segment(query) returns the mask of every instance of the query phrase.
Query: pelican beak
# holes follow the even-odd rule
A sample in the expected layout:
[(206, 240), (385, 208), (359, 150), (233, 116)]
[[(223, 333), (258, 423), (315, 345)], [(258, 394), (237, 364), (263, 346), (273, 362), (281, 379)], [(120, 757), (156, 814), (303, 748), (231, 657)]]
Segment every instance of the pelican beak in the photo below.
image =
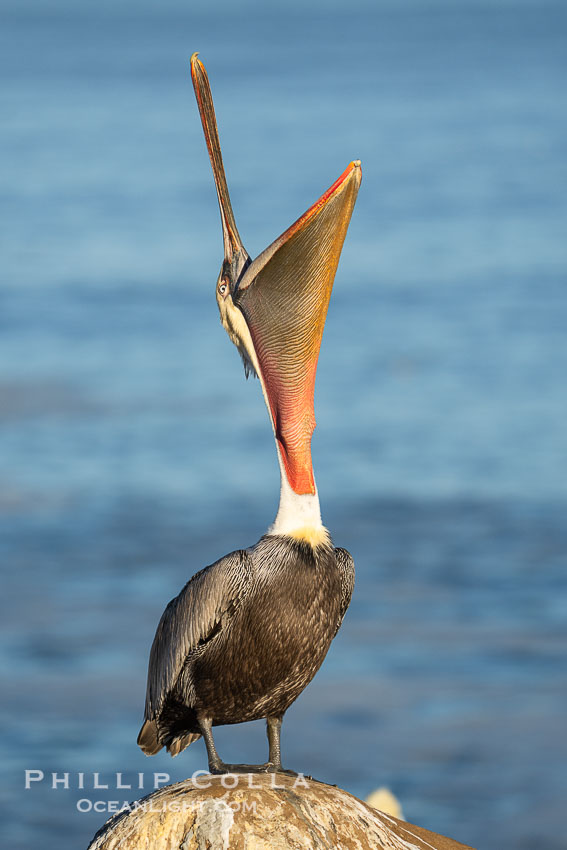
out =
[(243, 358), (247, 372), (252, 367), (259, 377), (272, 423), (284, 472), (291, 487), (296, 494), (312, 494), (316, 492), (311, 459), (311, 438), (315, 426), (314, 407), (314, 389), (317, 363), (328, 306), (336, 270), (361, 180), (360, 161), (352, 162), (338, 179), (302, 216), (251, 263), (237, 230), (227, 187), (210, 87), (205, 69), (195, 53), (191, 58), (191, 74), (214, 176), (221, 216), (224, 245), (224, 261), (217, 293), (221, 321)]
[(351, 164), (320, 199), (250, 265), (241, 278), (234, 299), (235, 304), (243, 313), (254, 350), (256, 369), (260, 377), (287, 479), (295, 493), (303, 494), (316, 492), (311, 459), (311, 437), (315, 427), (314, 406), (314, 391), (316, 371), (325, 320), (336, 270), (361, 180), (360, 161)]
[(224, 258), (223, 271), (228, 281), (232, 291), (242, 271), (250, 261), (249, 255), (245, 250), (236, 225), (232, 208), (223, 164), (215, 112), (208, 77), (203, 64), (198, 58), (198, 52), (191, 56), (191, 75), (215, 182), (221, 217), (224, 247)]

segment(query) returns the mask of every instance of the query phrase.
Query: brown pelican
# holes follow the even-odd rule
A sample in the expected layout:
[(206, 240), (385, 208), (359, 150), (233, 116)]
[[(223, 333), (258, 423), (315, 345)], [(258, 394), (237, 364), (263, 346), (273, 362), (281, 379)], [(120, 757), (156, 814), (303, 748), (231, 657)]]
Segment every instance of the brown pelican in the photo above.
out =
[(224, 258), (216, 286), (216, 297), (223, 326), (241, 354), (246, 372), (258, 375), (273, 428), (281, 474), (280, 503), (276, 518), (266, 534), (250, 549), (232, 552), (194, 575), (163, 613), (150, 653), (144, 723), (137, 742), (148, 756), (164, 747), (174, 756), (202, 735), (206, 743), (210, 771), (249, 770), (251, 766), (223, 764), (215, 748), (211, 727), (266, 718), (269, 747), (269, 761), (255, 770), (282, 771), (280, 747), (281, 717), (318, 671), (348, 607), (354, 584), (354, 564), (348, 552), (335, 547), (322, 523), (311, 459), (311, 438), (315, 424), (313, 404), (316, 367), (332, 284), (361, 179), (360, 161), (353, 162), (311, 208), (252, 262), (238, 233), (228, 193), (209, 82), (203, 65), (195, 53), (191, 59), (191, 72), (218, 195), (224, 242)]

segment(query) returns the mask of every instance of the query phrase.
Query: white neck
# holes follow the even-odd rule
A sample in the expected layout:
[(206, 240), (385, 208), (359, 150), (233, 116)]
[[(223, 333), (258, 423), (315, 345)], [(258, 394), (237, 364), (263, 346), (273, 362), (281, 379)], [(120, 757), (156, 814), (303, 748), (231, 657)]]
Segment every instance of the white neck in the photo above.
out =
[(313, 494), (298, 494), (293, 491), (287, 479), (279, 447), (276, 441), (276, 445), (281, 477), (280, 500), (277, 516), (268, 531), (269, 534), (290, 534), (301, 529), (310, 528), (317, 531), (324, 530), (321, 519), (319, 500), (317, 491)]

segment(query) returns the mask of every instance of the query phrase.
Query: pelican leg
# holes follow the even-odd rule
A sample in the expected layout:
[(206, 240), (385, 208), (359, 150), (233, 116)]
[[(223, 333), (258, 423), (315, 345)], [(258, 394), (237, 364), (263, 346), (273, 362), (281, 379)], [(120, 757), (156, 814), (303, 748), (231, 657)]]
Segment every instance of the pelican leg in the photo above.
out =
[(267, 734), (269, 746), (269, 764), (273, 766), (276, 770), (282, 770), (280, 740), (282, 721), (282, 716), (266, 717), (267, 729)]
[(227, 772), (228, 766), (223, 763), (217, 752), (212, 733), (212, 722), (211, 718), (201, 716), (198, 718), (200, 727), (207, 750), (209, 771), (214, 774), (223, 773)]
[(293, 776), (297, 776), (296, 772), (290, 770), (286, 770), (282, 767), (281, 756), (281, 746), (280, 741), (282, 721), (282, 715), (277, 716), (269, 716), (266, 718), (267, 726), (267, 733), (269, 748), (269, 760), (265, 767), (266, 770), (285, 774)]
[(201, 731), (206, 745), (208, 758), (208, 765), (210, 773), (215, 775), (234, 773), (265, 773), (273, 769), (272, 765), (268, 763), (263, 765), (231, 764), (226, 763), (221, 760), (216, 749), (212, 732), (212, 718), (202, 716), (198, 718)]
[(280, 735), (282, 720), (281, 716), (267, 718), (267, 729), (269, 745), (269, 761), (263, 765), (229, 764), (223, 762), (217, 752), (212, 732), (212, 718), (201, 716), (198, 720), (202, 735), (206, 745), (208, 758), (208, 766), (211, 774), (243, 773), (259, 773), (278, 772), (293, 776), (298, 776), (295, 772), (283, 769), (281, 764)]

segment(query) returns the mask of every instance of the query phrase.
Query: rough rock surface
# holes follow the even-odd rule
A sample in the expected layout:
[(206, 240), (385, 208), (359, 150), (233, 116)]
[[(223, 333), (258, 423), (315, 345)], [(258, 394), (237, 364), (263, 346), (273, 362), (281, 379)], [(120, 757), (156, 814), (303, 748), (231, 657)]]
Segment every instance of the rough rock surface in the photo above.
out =
[(399, 820), (374, 809), (341, 789), (302, 777), (295, 778), (284, 775), (231, 774), (224, 776), (206, 775), (162, 788), (110, 819), (94, 838), (88, 850), (200, 850), (281, 850), (309, 848), (313, 850), (460, 850), (465, 850), (465, 845)]

